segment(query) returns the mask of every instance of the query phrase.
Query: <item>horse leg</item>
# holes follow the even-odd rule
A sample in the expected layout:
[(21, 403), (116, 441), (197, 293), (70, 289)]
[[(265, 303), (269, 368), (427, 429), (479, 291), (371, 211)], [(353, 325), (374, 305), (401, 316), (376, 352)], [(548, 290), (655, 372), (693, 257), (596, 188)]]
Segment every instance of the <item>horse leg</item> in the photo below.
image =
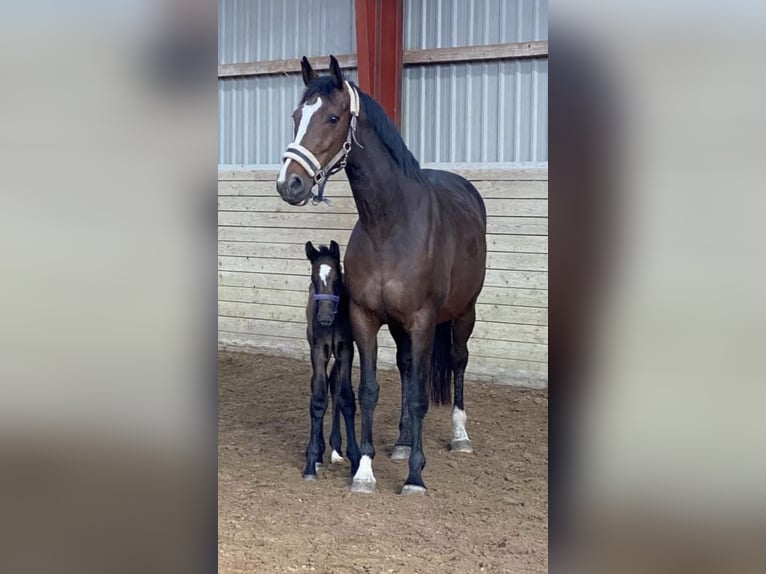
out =
[(327, 377), (326, 370), (329, 357), (329, 350), (325, 344), (314, 344), (311, 353), (313, 372), (311, 383), (311, 389), (312, 393), (310, 402), (311, 429), (309, 442), (306, 451), (306, 464), (303, 475), (306, 480), (316, 480), (317, 467), (321, 466), (325, 447), (323, 433), (323, 423), (327, 405)]
[(376, 379), (377, 333), (381, 324), (358, 306), (352, 303), (350, 309), (353, 336), (359, 350), (361, 374), (359, 389), (359, 401), (361, 409), (361, 440), (360, 449), (361, 457), (358, 469), (354, 475), (351, 488), (352, 492), (372, 493), (375, 489), (376, 482), (372, 469), (372, 460), (375, 454), (372, 431), (374, 410), (377, 404), (379, 392), (379, 386)]
[(339, 387), (340, 389), (340, 361), (338, 357), (338, 352), (336, 356), (330, 375), (330, 391), (332, 402), (332, 425), (329, 443), (332, 449), (331, 456), (331, 463), (338, 463), (343, 461), (342, 452), (342, 440), (340, 428)]
[(338, 371), (340, 384), (339, 395), (339, 406), (344, 418), (347, 438), (347, 449), (346, 453), (351, 464), (351, 469), (352, 475), (356, 472), (359, 466), (360, 457), (359, 448), (357, 445), (355, 433), (355, 425), (356, 403), (351, 380), (351, 371), (354, 351), (352, 342), (343, 345), (337, 356), (339, 367)]
[(405, 381), (411, 367), (412, 358), (410, 337), (401, 326), (393, 324), (389, 324), (389, 329), (395, 341), (397, 347), (396, 358), (397, 366), (400, 373), (401, 383), (401, 413), (399, 425), (399, 436), (396, 442), (391, 455), (391, 460), (407, 460), (410, 455), (412, 442), (411, 423), (409, 415), (409, 411), (406, 406)]
[(454, 401), (451, 415), (453, 430), (453, 437), (450, 445), (451, 451), (470, 453), (474, 451), (465, 426), (466, 420), (463, 397), (464, 381), (464, 375), (468, 360), (468, 354), (467, 342), (473, 330), (475, 322), (475, 308), (473, 303), (468, 312), (453, 320), (453, 346), (451, 356), (454, 379)]
[(410, 335), (412, 347), (412, 362), (410, 372), (410, 376), (406, 377), (406, 399), (411, 425), (412, 446), (409, 459), (409, 473), (402, 490), (401, 494), (412, 494), (425, 493), (426, 489), (422, 476), (422, 470), (425, 465), (426, 461), (422, 446), (422, 436), (423, 422), (429, 406), (428, 381), (431, 365), (431, 357), (436, 325), (431, 314), (424, 314), (420, 317), (416, 316), (414, 320), (415, 327), (410, 330)]

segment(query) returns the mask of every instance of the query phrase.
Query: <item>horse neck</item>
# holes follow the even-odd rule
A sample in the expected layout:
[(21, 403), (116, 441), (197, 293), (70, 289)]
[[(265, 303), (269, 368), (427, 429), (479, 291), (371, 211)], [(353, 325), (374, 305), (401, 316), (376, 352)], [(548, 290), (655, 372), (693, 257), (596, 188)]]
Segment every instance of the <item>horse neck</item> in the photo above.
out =
[(359, 222), (372, 238), (384, 240), (390, 233), (395, 223), (400, 224), (407, 221), (410, 199), (403, 182), (406, 176), (403, 170), (394, 160), (375, 132), (362, 119), (357, 130), (357, 136), (364, 149), (353, 144), (346, 168), (346, 173), (351, 187), (359, 218)]

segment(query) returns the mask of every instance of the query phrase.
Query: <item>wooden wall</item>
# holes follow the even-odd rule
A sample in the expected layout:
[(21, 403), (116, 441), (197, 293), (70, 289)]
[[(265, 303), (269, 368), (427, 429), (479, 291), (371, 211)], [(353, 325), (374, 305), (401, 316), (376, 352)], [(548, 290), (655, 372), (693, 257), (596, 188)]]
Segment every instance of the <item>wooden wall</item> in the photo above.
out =
[[(275, 190), (276, 170), (244, 171), (219, 171), (218, 194), (218, 313), (219, 343), (222, 348), (248, 349), (308, 358), (308, 344), (305, 338), (305, 309), (310, 270), (304, 249), (305, 242), (326, 243), (335, 238), (343, 252), (357, 217), (347, 181), (340, 173), (327, 185), (325, 193), (333, 205), (292, 207), (282, 201)], [(467, 376), (471, 378), (539, 388), (547, 385), (548, 332), (547, 289), (548, 222), (547, 217), (547, 169), (468, 169), (464, 167), (452, 169), (471, 180), (485, 199), (488, 212), (488, 253), (486, 282), (477, 307), (477, 324), (469, 346), (470, 355)], [(385, 327), (379, 337), (379, 367), (394, 367), (394, 343)]]

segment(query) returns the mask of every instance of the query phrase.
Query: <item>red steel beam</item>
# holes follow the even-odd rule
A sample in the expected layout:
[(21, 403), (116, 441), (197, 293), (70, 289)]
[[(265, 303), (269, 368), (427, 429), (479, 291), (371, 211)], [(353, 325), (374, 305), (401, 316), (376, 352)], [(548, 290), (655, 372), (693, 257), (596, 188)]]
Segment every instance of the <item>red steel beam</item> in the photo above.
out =
[(403, 34), (403, 0), (355, 0), (358, 62), (358, 75), (360, 88), (378, 101), (396, 124), (400, 125), (402, 80)]

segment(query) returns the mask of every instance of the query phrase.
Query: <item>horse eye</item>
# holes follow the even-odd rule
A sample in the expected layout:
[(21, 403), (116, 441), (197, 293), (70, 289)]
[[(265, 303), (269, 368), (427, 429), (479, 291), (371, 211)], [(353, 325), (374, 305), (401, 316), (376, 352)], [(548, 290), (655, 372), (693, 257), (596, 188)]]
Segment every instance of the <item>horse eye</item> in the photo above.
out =
[(328, 116), (328, 120), (326, 120), (330, 123), (335, 124), (339, 121), (339, 117), (336, 115), (332, 114)]

